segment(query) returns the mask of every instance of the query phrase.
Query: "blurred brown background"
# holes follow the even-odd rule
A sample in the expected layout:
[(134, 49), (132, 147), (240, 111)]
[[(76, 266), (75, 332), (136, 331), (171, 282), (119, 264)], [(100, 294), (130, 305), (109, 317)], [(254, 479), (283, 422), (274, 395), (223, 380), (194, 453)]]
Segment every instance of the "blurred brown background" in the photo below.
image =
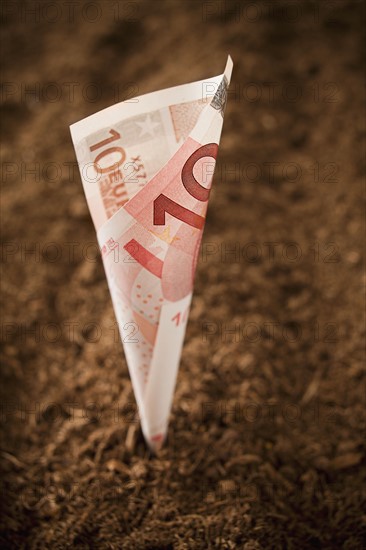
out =
[[(363, 235), (362, 141), (364, 137), (363, 69), (364, 3), (358, 0), (249, 2), (195, 1), (14, 2), (2, 1), (3, 65), (2, 110), (2, 235), (3, 239), (2, 390), (3, 548), (243, 549), (361, 549), (366, 516), (362, 516), (364, 439), (364, 275), (361, 246)], [(222, 73), (228, 52), (234, 60), (234, 70), (190, 316), (174, 402), (168, 441), (158, 458), (149, 457), (136, 423), (134, 399), (94, 232), (82, 190), (68, 128), (70, 124), (113, 103), (136, 95)]]

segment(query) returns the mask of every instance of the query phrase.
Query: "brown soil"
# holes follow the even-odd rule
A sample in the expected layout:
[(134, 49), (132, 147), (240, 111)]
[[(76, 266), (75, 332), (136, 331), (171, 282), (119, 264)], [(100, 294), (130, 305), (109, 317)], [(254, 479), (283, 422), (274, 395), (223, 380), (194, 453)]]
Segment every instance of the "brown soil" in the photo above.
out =
[[(3, 483), (2, 548), (227, 549), (362, 549), (365, 520), (362, 510), (365, 409), (363, 289), (362, 141), (364, 137), (363, 71), (364, 5), (362, 1), (308, 2), (159, 2), (99, 2), (99, 11), (76, 2), (73, 22), (64, 2), (41, 12), (46, 2), (2, 2), (6, 14), (3, 24), (3, 154), (2, 229), (4, 242), (2, 336), (2, 455)], [(95, 236), (77, 171), (68, 125), (116, 101), (120, 99), (221, 73), (229, 52), (235, 64), (216, 173), (167, 442), (158, 457), (150, 457), (138, 428), (133, 395), (121, 344), (115, 336), (114, 316), (101, 261), (95, 250)]]

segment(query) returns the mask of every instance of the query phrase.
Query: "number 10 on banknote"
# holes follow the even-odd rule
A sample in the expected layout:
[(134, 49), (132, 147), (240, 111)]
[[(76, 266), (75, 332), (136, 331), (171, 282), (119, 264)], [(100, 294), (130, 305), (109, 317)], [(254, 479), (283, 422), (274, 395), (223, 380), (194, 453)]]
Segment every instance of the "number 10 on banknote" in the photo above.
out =
[[(160, 448), (166, 436), (174, 389), (192, 296), (194, 278), (222, 127), (228, 87), (232, 70), (232, 61), (229, 56), (224, 73), (219, 76), (137, 97), (133, 102), (123, 102), (99, 112), (71, 126), (71, 132), (86, 198), (96, 230), (115, 313), (138, 406), (143, 434), (150, 449), (155, 452)], [(132, 324), (137, 327), (137, 337), (127, 343), (123, 337), (123, 329)]]

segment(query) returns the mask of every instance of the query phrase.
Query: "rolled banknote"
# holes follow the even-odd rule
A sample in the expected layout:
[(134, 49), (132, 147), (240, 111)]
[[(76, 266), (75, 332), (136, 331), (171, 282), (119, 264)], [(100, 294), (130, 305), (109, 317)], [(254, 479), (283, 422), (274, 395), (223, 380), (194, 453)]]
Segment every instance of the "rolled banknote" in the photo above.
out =
[(153, 452), (160, 448), (165, 438), (192, 295), (194, 278), (223, 121), (224, 111), (233, 64), (229, 55), (224, 73), (212, 78), (151, 93), (114, 105), (76, 123), (70, 127), (86, 198), (95, 227), (114, 308), (139, 411), (142, 430), (147, 443)]

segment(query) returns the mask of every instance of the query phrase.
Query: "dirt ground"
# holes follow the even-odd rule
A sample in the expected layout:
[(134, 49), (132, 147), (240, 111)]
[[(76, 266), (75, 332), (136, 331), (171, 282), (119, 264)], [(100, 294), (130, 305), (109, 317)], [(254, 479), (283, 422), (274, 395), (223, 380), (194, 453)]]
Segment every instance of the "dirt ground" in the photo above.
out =
[[(2, 321), (2, 548), (222, 549), (329, 549), (362, 550), (365, 531), (365, 492), (364, 443), (365, 414), (364, 355), (363, 178), (362, 143), (364, 139), (363, 69), (364, 3), (357, 0), (309, 2), (140, 1), (132, 2), (3, 2), (2, 177), (3, 298)], [(143, 93), (222, 73), (228, 52), (234, 60), (234, 69), (188, 326), (166, 444), (157, 458), (149, 455), (139, 430), (134, 398), (94, 232), (79, 178), (68, 125), (113, 103)]]

